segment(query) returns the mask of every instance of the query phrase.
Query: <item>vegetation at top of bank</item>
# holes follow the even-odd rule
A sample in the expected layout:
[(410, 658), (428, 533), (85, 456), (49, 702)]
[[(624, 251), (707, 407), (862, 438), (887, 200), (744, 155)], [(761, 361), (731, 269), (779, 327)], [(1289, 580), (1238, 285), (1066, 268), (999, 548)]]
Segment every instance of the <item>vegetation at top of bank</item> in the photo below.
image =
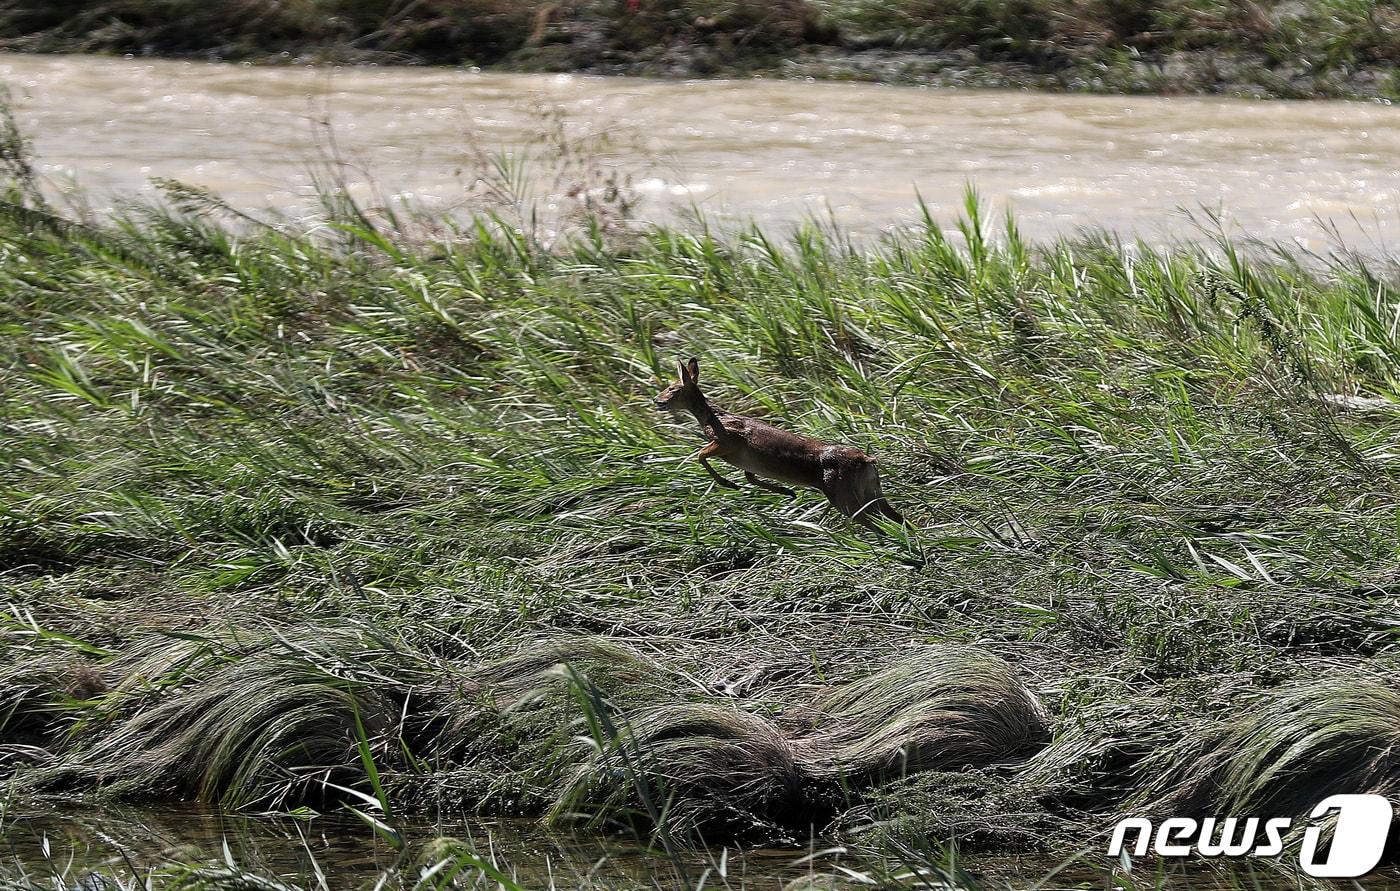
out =
[(1390, 0), (995, 0), (533, 0), (517, 3), (494, 0), (312, 0), (205, 3), (188, 0), (72, 0), (43, 4), (14, 0), (0, 6), (0, 47), (25, 51), (123, 53), (236, 59), (494, 65), (525, 69), (706, 76), (759, 72), (872, 80), (1142, 92), (1233, 92), (1269, 96), (1394, 96), (1400, 93), (1400, 12)]
[[(812, 831), (912, 863), (954, 841), (971, 850), (1062, 853), (1088, 845), (1119, 812), (1203, 815), (1267, 808), (1295, 815), (1328, 793), (1397, 790), (1397, 491), (1400, 487), (1400, 297), (1393, 266), (1346, 254), (1310, 258), (1230, 241), (1161, 250), (1093, 235), (1032, 246), (969, 199), (961, 221), (933, 221), (862, 249), (815, 225), (781, 241), (766, 233), (592, 225), (550, 241), (507, 206), (458, 224), (360, 207), (330, 187), (319, 220), (256, 220), (195, 189), (166, 183), (167, 200), (96, 220), (46, 204), (14, 129), (0, 133), (9, 186), (0, 219), (0, 768), (21, 795), (73, 790), (144, 800), (195, 799), (254, 810), (352, 807), (388, 837), (404, 812), (511, 814), (641, 835), (672, 851), (700, 837), (804, 844)], [(843, 520), (817, 498), (712, 490), (691, 459), (700, 434), (657, 413), (651, 398), (684, 355), (700, 355), (713, 396), (727, 406), (877, 454), (890, 498), (913, 524), (881, 535)]]

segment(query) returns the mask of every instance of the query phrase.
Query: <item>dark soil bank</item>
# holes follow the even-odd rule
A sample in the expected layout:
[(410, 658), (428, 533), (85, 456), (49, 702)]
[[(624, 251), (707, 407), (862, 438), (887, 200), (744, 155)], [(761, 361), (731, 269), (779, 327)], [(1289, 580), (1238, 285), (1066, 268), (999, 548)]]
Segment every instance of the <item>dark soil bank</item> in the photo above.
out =
[(247, 60), (502, 66), (517, 69), (694, 77), (753, 73), (947, 85), (1002, 86), (1136, 93), (1232, 93), (1274, 97), (1393, 97), (1400, 93), (1400, 11), (1392, 0), (926, 0), (335, 0), (109, 0), (100, 2), (13, 0), (0, 3), (0, 48), (19, 51), (129, 53)]

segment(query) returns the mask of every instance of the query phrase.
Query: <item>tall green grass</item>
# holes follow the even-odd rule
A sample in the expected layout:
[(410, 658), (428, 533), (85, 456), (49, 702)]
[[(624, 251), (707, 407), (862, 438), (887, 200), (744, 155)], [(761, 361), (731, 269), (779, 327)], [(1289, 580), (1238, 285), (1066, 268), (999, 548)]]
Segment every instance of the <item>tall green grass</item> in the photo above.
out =
[[(230, 218), (216, 201), (137, 207), (100, 222), (62, 218), (18, 178), (0, 212), (0, 586), (0, 762), (18, 789), (82, 789), (129, 797), (197, 797), (237, 808), (354, 807), (382, 825), (411, 810), (528, 814), (649, 832), (669, 846), (720, 833), (800, 843), (815, 829), (908, 854), (965, 834), (967, 844), (1016, 849), (1033, 833), (1050, 852), (1085, 844), (1118, 811), (1221, 782), (1208, 807), (1302, 806), (1325, 791), (1392, 789), (1392, 765), (1366, 753), (1392, 744), (1398, 410), (1351, 411), (1337, 395), (1395, 396), (1400, 303), (1392, 267), (1347, 254), (1300, 258), (1228, 243), (1161, 250), (1093, 235), (1034, 247), (983, 219), (973, 199), (956, 240), (936, 222), (859, 250), (815, 228), (780, 242), (767, 233), (659, 229), (612, 241), (597, 231), (551, 249), (490, 217), (428, 238), (383, 226), (341, 200), (309, 231)], [(820, 497), (715, 490), (691, 458), (701, 438), (651, 406), (678, 356), (701, 356), (714, 402), (879, 455), (888, 495), (913, 524), (908, 535), (879, 535), (836, 516)], [(1338, 663), (1366, 669), (1313, 692), (1304, 709), (1297, 684)]]

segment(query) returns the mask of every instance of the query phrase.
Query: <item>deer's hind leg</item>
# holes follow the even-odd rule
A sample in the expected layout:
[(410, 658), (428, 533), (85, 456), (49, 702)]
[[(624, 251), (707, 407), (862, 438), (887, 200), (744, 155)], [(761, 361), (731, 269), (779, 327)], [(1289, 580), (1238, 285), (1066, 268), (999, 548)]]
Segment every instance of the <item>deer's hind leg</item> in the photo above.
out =
[(823, 470), (821, 490), (833, 506), (842, 514), (849, 517), (856, 517), (862, 506), (856, 497), (853, 490), (852, 480), (837, 467), (828, 467)]
[(822, 491), (838, 511), (870, 528), (878, 530), (877, 514), (903, 523), (903, 518), (887, 503), (881, 494), (870, 500), (862, 484), (867, 471), (865, 467), (854, 468), (837, 466), (826, 468), (823, 473)]
[(893, 522), (907, 527), (911, 525), (909, 521), (882, 496), (877, 499), (874, 505), (885, 518)]
[(792, 498), (796, 498), (796, 491), (761, 478), (749, 471), (745, 471), (745, 477), (747, 481), (755, 486)]

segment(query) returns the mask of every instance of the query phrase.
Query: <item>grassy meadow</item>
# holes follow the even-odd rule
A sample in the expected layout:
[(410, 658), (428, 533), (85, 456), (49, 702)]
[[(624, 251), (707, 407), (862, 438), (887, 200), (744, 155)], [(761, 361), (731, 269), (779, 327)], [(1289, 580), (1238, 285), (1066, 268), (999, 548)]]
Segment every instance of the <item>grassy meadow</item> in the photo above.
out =
[(1225, 93), (1277, 97), (1400, 97), (1400, 14), (1392, 0), (792, 0), (282, 0), (63, 0), (50, 3), (0, 3), (0, 48), (19, 51), (128, 53), (236, 60), (504, 66), (512, 69), (705, 77), (762, 73), (780, 76), (1133, 93)]
[[(1120, 813), (1299, 815), (1335, 791), (1400, 793), (1400, 663), (1394, 638), (1399, 570), (1400, 409), (1389, 405), (1400, 369), (1400, 299), (1392, 266), (1344, 254), (1310, 258), (1227, 242), (1159, 250), (1092, 236), (1033, 246), (969, 201), (966, 214), (856, 248), (819, 226), (791, 235), (586, 225), (548, 244), (533, 227), (497, 213), (460, 226), (368, 213), (330, 190), (315, 221), (260, 223), (197, 191), (168, 183), (167, 200), (96, 220), (46, 203), (12, 132), (0, 230), (0, 764), (10, 801), (199, 801), (254, 813), (352, 808), (389, 840), (411, 815), (515, 815), (566, 828), (633, 834), (678, 857), (695, 843), (841, 844), (883, 863), (948, 870), (947, 853), (1059, 857), (1105, 850), (1103, 831)], [(816, 496), (716, 489), (696, 461), (700, 432), (656, 411), (652, 399), (691, 355), (714, 402), (877, 455), (888, 495), (912, 525), (874, 531), (849, 522)], [(492, 875), (470, 857), (451, 877)]]

